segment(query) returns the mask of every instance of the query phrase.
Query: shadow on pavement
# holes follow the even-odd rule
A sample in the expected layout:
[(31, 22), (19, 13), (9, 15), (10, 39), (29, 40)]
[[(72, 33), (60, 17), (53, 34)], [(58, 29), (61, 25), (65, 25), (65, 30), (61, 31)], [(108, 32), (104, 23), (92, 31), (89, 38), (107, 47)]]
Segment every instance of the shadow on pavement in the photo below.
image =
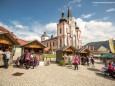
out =
[(100, 70), (99, 69), (91, 68), (87, 68), (88, 70), (96, 72), (100, 72)]
[(97, 64), (104, 64), (101, 62), (94, 62)]
[(114, 79), (110, 76), (109, 76), (104, 77), (106, 76), (102, 73), (96, 73), (96, 75), (102, 77), (106, 79), (115, 81), (115, 79)]
[(56, 61), (50, 61), (51, 64), (57, 64)]
[(70, 69), (74, 70), (74, 68), (75, 67), (66, 65), (67, 70), (68, 69)]
[(0, 68), (4, 68), (4, 66), (0, 66)]

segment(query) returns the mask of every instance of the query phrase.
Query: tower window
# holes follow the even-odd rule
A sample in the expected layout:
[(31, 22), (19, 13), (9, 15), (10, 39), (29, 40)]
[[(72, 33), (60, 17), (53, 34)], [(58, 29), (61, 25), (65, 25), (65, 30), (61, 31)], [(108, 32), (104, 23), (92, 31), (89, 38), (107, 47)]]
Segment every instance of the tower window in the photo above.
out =
[(47, 46), (48, 48), (48, 44), (47, 42)]
[(55, 46), (55, 42), (53, 42), (53, 46)]
[(51, 41), (50, 43), (50, 48), (51, 46)]
[(60, 30), (60, 35), (62, 32), (61, 31), (61, 27)]
[(68, 33), (68, 28), (66, 28), (66, 33)]
[(60, 38), (60, 47), (62, 47), (62, 40)]

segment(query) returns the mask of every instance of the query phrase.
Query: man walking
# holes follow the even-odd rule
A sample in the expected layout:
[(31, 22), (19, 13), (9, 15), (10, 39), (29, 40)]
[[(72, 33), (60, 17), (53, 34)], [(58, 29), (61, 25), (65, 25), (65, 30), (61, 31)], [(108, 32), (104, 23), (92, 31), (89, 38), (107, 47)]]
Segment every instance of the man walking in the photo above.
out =
[(91, 61), (92, 67), (95, 68), (94, 63), (94, 58), (92, 56), (90, 60)]
[(10, 54), (11, 54), (9, 50), (7, 48), (5, 53), (4, 51), (5, 57), (5, 69), (9, 68), (8, 67), (8, 62), (10, 58)]

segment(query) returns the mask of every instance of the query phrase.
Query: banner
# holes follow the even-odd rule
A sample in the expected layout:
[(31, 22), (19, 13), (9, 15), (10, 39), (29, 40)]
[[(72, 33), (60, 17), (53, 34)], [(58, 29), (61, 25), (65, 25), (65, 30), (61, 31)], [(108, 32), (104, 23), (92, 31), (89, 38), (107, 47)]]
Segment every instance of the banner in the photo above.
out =
[(110, 39), (109, 41), (109, 45), (112, 53), (115, 53), (114, 43), (113, 39)]

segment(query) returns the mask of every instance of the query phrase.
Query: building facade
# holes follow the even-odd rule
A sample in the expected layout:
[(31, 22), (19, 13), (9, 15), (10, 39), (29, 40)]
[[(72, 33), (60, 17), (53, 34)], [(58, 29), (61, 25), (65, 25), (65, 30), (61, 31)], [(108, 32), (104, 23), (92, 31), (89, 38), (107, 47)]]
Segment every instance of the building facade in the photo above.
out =
[(41, 37), (41, 42), (47, 47), (49, 47), (49, 50), (55, 51), (56, 50), (66, 46), (72, 46), (78, 49), (81, 45), (80, 42), (81, 44), (80, 34), (81, 32), (78, 26), (77, 27), (77, 23), (73, 17), (72, 18), (71, 8), (69, 7), (68, 9), (67, 18), (64, 18), (64, 14), (63, 11), (61, 15), (61, 19), (59, 19), (59, 21), (57, 25), (57, 35), (58, 36), (54, 37), (52, 35), (50, 39), (46, 32), (44, 32), (44, 33)]

